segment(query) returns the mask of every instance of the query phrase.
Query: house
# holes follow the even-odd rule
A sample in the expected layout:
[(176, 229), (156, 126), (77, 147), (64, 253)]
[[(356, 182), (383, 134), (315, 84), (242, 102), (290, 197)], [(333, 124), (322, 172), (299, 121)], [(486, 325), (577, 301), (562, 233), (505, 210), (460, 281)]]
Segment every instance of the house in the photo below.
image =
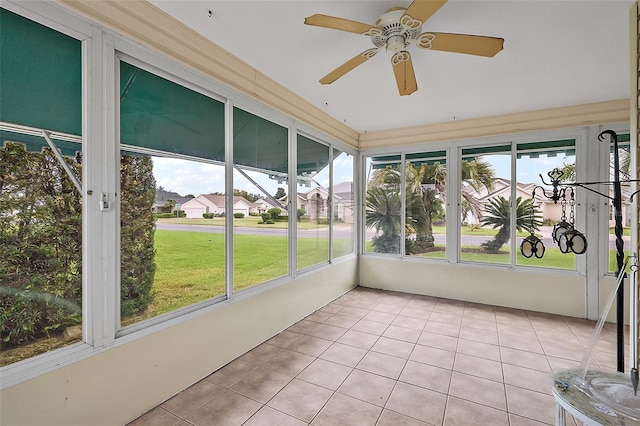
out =
[[(297, 209), (304, 210), (306, 218), (312, 221), (316, 221), (319, 219), (327, 219), (329, 216), (329, 194), (327, 190), (318, 186), (309, 191), (297, 193)], [(353, 223), (353, 182), (344, 182), (334, 185), (333, 218), (339, 221), (349, 223)], [(287, 201), (286, 195), (282, 200), (284, 205)]]
[[(606, 128), (629, 136), (637, 162), (638, 14), (636, 1), (461, 1), (416, 3), (443, 6), (429, 18), (429, 27), (461, 34), (475, 33), (505, 38), (504, 49), (493, 58), (453, 54), (428, 32), (421, 49), (413, 45), (390, 61), (403, 40), (395, 35), (391, 48), (374, 49), (362, 35), (348, 32), (369, 31), (370, 24), (347, 25), (342, 32), (303, 25), (304, 18), (318, 13), (375, 23), (381, 2), (287, 2), (77, 1), (38, 1), (2, 0), (0, 146), (7, 140), (20, 141), (36, 153), (49, 144), (82, 151), (82, 246), (82, 302), (65, 316), (81, 317), (81, 332), (61, 347), (0, 367), (0, 423), (10, 425), (127, 424), (148, 412), (142, 423), (324, 423), (365, 412), (372, 423), (458, 424), (455, 418), (494, 424), (552, 424), (557, 419), (547, 369), (579, 362), (593, 321), (604, 315), (603, 301), (617, 282), (607, 268), (607, 208), (598, 194), (586, 193), (577, 217), (590, 231), (589, 249), (572, 270), (516, 265), (514, 240), (508, 265), (459, 261), (458, 220), (449, 220), (445, 259), (407, 258), (401, 245), (396, 253), (365, 253), (363, 189), (367, 181), (363, 166), (373, 155), (400, 158), (419, 153), (445, 154), (450, 171), (460, 166), (461, 150), (572, 139), (585, 181), (604, 180), (609, 151), (597, 137)], [(225, 164), (223, 179), (231, 177), (235, 165), (288, 177), (288, 193), (295, 192), (297, 139), (308, 137), (324, 152), (353, 154), (353, 226), (343, 235), (282, 231), (280, 248), (268, 253), (228, 226), (221, 244), (200, 238), (201, 247), (172, 246), (172, 251), (220, 273), (193, 303), (143, 320), (122, 321), (123, 279), (132, 278), (122, 266), (121, 240), (138, 241), (121, 226), (120, 154), (141, 158), (156, 154), (203, 164)], [(238, 264), (263, 274), (253, 263), (270, 259), (276, 270), (262, 280), (238, 280)], [(448, 218), (458, 218), (459, 173), (449, 173)], [(202, 271), (192, 268), (192, 273), (170, 275), (167, 280), (186, 279), (178, 291), (193, 295), (189, 280)], [(299, 251), (308, 248), (322, 260), (298, 269)], [(638, 248), (638, 202), (632, 211), (632, 248)], [(223, 206), (204, 197), (194, 203), (194, 212)], [(318, 80), (335, 68), (342, 76), (330, 85), (321, 85)], [(187, 176), (176, 173), (176, 178), (207, 180), (216, 177), (201, 171)], [(597, 352), (598, 365), (611, 367), (609, 351)], [(415, 74), (418, 91), (405, 97), (397, 93), (412, 84)], [(244, 245), (253, 251), (241, 260), (234, 250)], [(389, 356), (386, 345), (401, 341), (402, 349)], [(270, 377), (269, 386), (253, 386), (258, 375)], [(29, 303), (44, 296), (22, 288)], [(318, 215), (326, 193), (315, 191)], [(359, 397), (344, 394), (360, 380)], [(300, 395), (312, 395), (312, 404), (301, 404)], [(608, 341), (614, 338), (608, 323), (604, 330)], [(311, 154), (302, 162), (316, 167)], [(538, 362), (538, 371), (521, 364)], [(27, 317), (40, 318), (37, 308)], [(252, 209), (241, 201), (237, 209)], [(252, 398), (239, 394), (255, 390)]]
[(156, 194), (155, 201), (153, 207), (155, 213), (172, 213), (173, 211), (181, 209), (181, 205), (190, 200), (192, 197), (184, 197), (177, 193), (172, 191), (167, 191), (163, 189), (157, 189)]
[[(217, 216), (223, 216), (225, 213), (225, 195), (202, 194), (182, 204), (181, 208), (185, 213), (185, 217), (189, 219), (198, 218), (202, 218), (203, 214), (212, 213)], [(253, 213), (259, 213), (261, 205), (251, 202), (240, 196), (233, 196), (233, 212), (242, 214), (246, 217)]]

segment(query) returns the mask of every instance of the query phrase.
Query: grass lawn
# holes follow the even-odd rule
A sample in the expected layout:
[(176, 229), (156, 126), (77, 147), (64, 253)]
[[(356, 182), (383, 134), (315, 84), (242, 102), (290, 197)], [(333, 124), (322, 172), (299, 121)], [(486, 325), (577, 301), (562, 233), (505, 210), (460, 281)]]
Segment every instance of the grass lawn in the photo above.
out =
[[(156, 223), (195, 225), (200, 225), (225, 226), (225, 218), (221, 217), (216, 217), (212, 219), (206, 219), (202, 218), (198, 219), (176, 218), (158, 218)], [(272, 228), (284, 229), (288, 228), (288, 221), (279, 221), (272, 224), (261, 224), (262, 220), (261, 217), (255, 216), (250, 216), (239, 219), (235, 218), (233, 220), (234, 227), (249, 227)], [(300, 229), (307, 229), (324, 228), (328, 227), (328, 224), (319, 224), (311, 222), (300, 221), (296, 226)]]
[[(224, 234), (181, 231), (156, 230), (155, 237), (156, 259), (156, 271), (154, 283), (155, 297), (152, 310), (152, 315), (158, 315), (218, 296), (225, 294), (224, 252)], [(288, 274), (287, 237), (247, 235), (234, 235), (234, 290), (240, 290)], [(328, 239), (298, 238), (298, 269), (328, 261)], [(341, 254), (349, 253), (352, 244), (350, 239), (334, 239), (334, 252)]]

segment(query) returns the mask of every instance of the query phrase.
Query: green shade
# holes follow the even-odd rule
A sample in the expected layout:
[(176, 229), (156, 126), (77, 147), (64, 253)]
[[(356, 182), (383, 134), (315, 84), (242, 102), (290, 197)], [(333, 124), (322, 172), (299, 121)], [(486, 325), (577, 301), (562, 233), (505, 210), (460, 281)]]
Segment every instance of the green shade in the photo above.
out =
[[(462, 149), (462, 156), (465, 160), (472, 161), (477, 156), (481, 156), (487, 154), (493, 154), (497, 153), (508, 154), (511, 152), (511, 145), (496, 145), (498, 146), (493, 146), (473, 148)], [(475, 157), (473, 158), (466, 158), (470, 156)]]
[(559, 154), (564, 154), (568, 156), (575, 155), (575, 139), (565, 139), (567, 140), (562, 140), (538, 142), (524, 143), (517, 144), (517, 158), (529, 156), (532, 158), (536, 158), (541, 155), (545, 155), (553, 158)]
[(423, 165), (432, 165), (437, 163), (440, 164), (446, 164), (446, 151), (442, 150), (443, 151), (437, 151), (414, 153), (406, 154), (405, 159), (410, 162), (416, 167)]
[(234, 142), (233, 152), (234, 156), (234, 164), (241, 165), (269, 172), (288, 173), (288, 129), (238, 108), (234, 108), (233, 114)]
[(135, 146), (211, 160), (224, 161), (225, 155), (224, 104), (206, 96), (124, 62), (120, 62), (120, 132), (122, 144)]
[[(8, 11), (0, 8), (0, 121), (75, 135), (81, 135), (82, 127), (82, 50), (80, 41)], [(33, 146), (34, 141), (29, 136), (24, 136), (30, 146), (39, 151), (47, 143), (41, 138), (40, 146)], [(17, 134), (12, 139), (20, 138)]]
[[(297, 136), (297, 176), (309, 175), (313, 176), (329, 165), (329, 147), (299, 134)], [(333, 151), (336, 156), (340, 154), (340, 152), (336, 150)]]
[[(16, 142), (25, 146), (25, 150), (31, 152), (41, 152), (43, 148), (48, 147), (47, 143), (43, 136), (38, 136), (12, 132), (8, 131), (0, 130), (0, 147), (4, 147), (7, 142)], [(72, 157), (83, 150), (81, 143), (77, 143), (58, 140), (52, 137), (52, 140), (57, 148), (61, 151), (62, 155)]]

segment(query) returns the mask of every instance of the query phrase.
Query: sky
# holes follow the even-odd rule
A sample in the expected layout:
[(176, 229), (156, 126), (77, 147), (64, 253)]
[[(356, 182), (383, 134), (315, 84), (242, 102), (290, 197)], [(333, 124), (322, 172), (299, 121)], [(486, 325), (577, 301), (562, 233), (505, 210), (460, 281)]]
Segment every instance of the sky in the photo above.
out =
[[(154, 168), (153, 169), (157, 187), (162, 186), (165, 190), (176, 192), (183, 196), (191, 193), (195, 196), (217, 192), (224, 193), (224, 179), (225, 175), (224, 166), (166, 157), (153, 157)], [(334, 160), (334, 183), (353, 182), (353, 156), (343, 153)], [(287, 182), (280, 183), (276, 180), (269, 178), (267, 174), (254, 171), (245, 170), (244, 172), (273, 196), (281, 186), (288, 193)], [(261, 194), (261, 190), (238, 172), (234, 170), (234, 188), (256, 194)], [(329, 187), (329, 168), (325, 166), (314, 178), (315, 182), (325, 188)], [(298, 187), (298, 192), (308, 192), (311, 187)]]

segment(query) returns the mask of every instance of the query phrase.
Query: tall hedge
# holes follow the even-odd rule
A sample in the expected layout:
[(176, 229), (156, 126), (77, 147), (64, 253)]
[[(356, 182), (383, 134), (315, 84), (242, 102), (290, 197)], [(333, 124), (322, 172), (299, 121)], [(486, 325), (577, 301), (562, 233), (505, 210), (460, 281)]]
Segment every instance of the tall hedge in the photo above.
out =
[[(3, 350), (16, 347), (40, 338), (61, 334), (67, 326), (80, 324), (82, 319), (82, 257), (82, 199), (66, 174), (49, 149), (45, 148), (41, 153), (27, 152), (22, 145), (8, 143), (0, 151), (0, 345)], [(122, 248), (122, 276), (123, 312), (129, 313), (146, 308), (152, 300), (151, 286), (155, 269), (153, 243), (153, 215), (151, 210), (154, 196), (148, 186), (154, 187), (151, 158), (129, 157), (122, 161), (122, 196), (129, 208), (123, 209)], [(65, 159), (76, 176), (81, 176), (81, 157)]]

